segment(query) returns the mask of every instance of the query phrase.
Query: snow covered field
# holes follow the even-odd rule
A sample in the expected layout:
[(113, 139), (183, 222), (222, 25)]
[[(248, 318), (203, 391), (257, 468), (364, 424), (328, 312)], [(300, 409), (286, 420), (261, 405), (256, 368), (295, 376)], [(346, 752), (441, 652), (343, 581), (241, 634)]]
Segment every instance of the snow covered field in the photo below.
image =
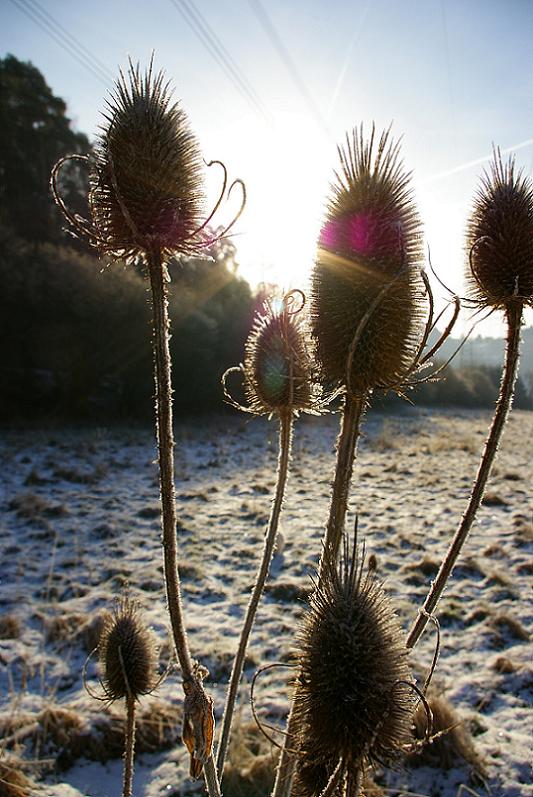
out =
[[(62, 797), (114, 797), (121, 792), (122, 706), (107, 708), (86, 694), (81, 668), (97, 639), (100, 617), (125, 589), (140, 602), (160, 642), (162, 669), (168, 660), (169, 636), (162, 581), (156, 454), (152, 432), (145, 429), (5, 431), (0, 446), (2, 466), (0, 504), (0, 734), (3, 738), (1, 761), (27, 760), (26, 775), (46, 778), (26, 793)], [(424, 766), (381, 775), (384, 787), (444, 797), (470, 793), (507, 797), (532, 795), (532, 716), (533, 668), (530, 635), (533, 623), (532, 579), (533, 517), (533, 413), (512, 412), (478, 520), (438, 610), (442, 631), (442, 648), (434, 682), (469, 728), (486, 773), (485, 782), (471, 781), (467, 765), (446, 770)], [(211, 672), (207, 690), (214, 696), (218, 718), (245, 607), (258, 563), (274, 484), (277, 453), (277, 423), (228, 417), (176, 425), (176, 476), (182, 581), (192, 652)], [(406, 627), (412, 622), (465, 507), (489, 422), (488, 412), (441, 413), (411, 408), (399, 416), (368, 414), (356, 464), (349, 525), (359, 515), (359, 531)], [(332, 480), (338, 416), (296, 422), (291, 470), (277, 551), (249, 649), (242, 695), (241, 726), (249, 722), (249, 683), (258, 666), (290, 659), (296, 627), (318, 558)], [(179, 743), (181, 688), (176, 671), (141, 704), (134, 795), (169, 797), (202, 790), (188, 781), (186, 749)], [(270, 723), (281, 722), (286, 714), (290, 669), (268, 669), (258, 680), (256, 698), (260, 717)], [(414, 664), (422, 678), (431, 662), (436, 635), (429, 627), (414, 653)], [(87, 665), (88, 685), (98, 691), (96, 660)]]

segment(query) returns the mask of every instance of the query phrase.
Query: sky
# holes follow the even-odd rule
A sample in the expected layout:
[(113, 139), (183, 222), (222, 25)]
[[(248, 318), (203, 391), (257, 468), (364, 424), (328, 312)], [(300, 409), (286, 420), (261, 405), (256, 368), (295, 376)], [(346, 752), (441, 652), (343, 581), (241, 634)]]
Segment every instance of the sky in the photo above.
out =
[[(533, 174), (533, 0), (269, 0), (92, 0), (0, 0), (0, 57), (9, 53), (40, 68), (53, 92), (64, 99), (74, 127), (93, 139), (97, 134), (104, 102), (120, 67), (125, 70), (129, 58), (146, 66), (153, 51), (155, 68), (165, 70), (199, 140), (206, 161), (217, 159), (225, 162), (230, 179), (243, 178), (247, 188), (247, 205), (234, 233), (241, 274), (255, 285), (262, 281), (278, 283), (282, 288), (306, 287), (316, 251), (316, 241), (337, 158), (336, 147), (356, 125), (391, 127), (394, 138), (401, 138), (404, 166), (410, 171), (433, 267), (450, 290), (463, 294), (464, 229), (480, 175), (490, 162), (493, 144), (514, 155), (518, 166)], [(475, 332), (501, 335), (505, 327), (494, 316)], [(210, 170), (206, 178), (209, 196), (214, 199), (220, 175)], [(219, 219), (230, 218), (238, 199), (235, 192)], [(435, 283), (435, 292), (443, 298), (446, 292)], [(465, 313), (462, 328), (469, 326)]]

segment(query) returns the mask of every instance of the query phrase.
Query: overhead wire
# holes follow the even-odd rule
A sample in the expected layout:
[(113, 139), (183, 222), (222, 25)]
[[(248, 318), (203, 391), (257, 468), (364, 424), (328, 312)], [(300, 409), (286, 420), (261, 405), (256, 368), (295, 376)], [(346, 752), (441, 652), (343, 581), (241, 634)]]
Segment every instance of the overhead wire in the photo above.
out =
[(324, 134), (329, 138), (332, 136), (327, 122), (319, 107), (309, 91), (305, 82), (302, 78), (289, 52), (260, 0), (248, 0), (250, 6), (256, 17), (270, 40), (280, 59), (283, 63), (293, 82), (308, 108), (315, 121)]
[(239, 67), (200, 11), (192, 0), (169, 0), (185, 20), (191, 29), (202, 42), (213, 58), (223, 70), (239, 93), (264, 117), (266, 121), (270, 122), (269, 115), (263, 103), (244, 73)]
[(35, 0), (11, 0), (15, 6), (31, 19), (64, 50), (99, 81), (107, 86), (113, 81), (114, 77), (111, 71), (86, 47), (63, 26), (45, 9)]

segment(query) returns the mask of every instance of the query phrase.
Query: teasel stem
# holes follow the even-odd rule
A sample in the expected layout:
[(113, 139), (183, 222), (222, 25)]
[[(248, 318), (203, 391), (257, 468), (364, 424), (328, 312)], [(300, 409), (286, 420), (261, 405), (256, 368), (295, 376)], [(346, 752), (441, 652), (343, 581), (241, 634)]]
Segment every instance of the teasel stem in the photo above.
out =
[(520, 331), (522, 320), (523, 306), (521, 302), (511, 303), (506, 309), (507, 327), (505, 358), (498, 399), (492, 423), (485, 445), (471, 493), (468, 505), (435, 579), (432, 584), (423, 606), (407, 637), (406, 646), (411, 649), (415, 646), (440, 598), (477, 514), (510, 408), (518, 369), (520, 341)]
[[(169, 346), (169, 319), (165, 275), (165, 266), (159, 249), (154, 249), (146, 255), (153, 302), (153, 341), (156, 393), (156, 413), (162, 513), (164, 564), (164, 573), (168, 608), (176, 651), (184, 682), (193, 682), (199, 691), (203, 692), (203, 687), (195, 671), (189, 648), (183, 613), (178, 566), (174, 472), (174, 444), (172, 414), (171, 360)], [(209, 797), (219, 797), (220, 790), (211, 754), (204, 763), (204, 773)]]
[(219, 780), (213, 755), (212, 754), (204, 764), (203, 768), (205, 781), (207, 788), (209, 797), (222, 797)]
[(363, 770), (362, 768), (357, 771), (355, 775), (348, 773), (346, 782), (345, 791), (345, 797), (358, 797), (361, 793), (363, 782)]
[(333, 796), (343, 777), (344, 773), (344, 762), (341, 758), (338, 763), (327, 784), (318, 797), (331, 797)]
[(337, 444), (337, 457), (336, 468), (332, 491), (329, 517), (324, 540), (324, 546), (319, 571), (318, 583), (321, 583), (325, 562), (327, 557), (337, 558), (344, 528), (357, 444), (360, 433), (361, 422), (367, 405), (367, 394), (360, 396), (354, 396), (346, 394), (342, 415), (342, 422)]
[[(337, 445), (337, 460), (331, 500), (329, 517), (326, 529), (322, 556), (319, 568), (318, 585), (322, 580), (325, 566), (328, 560), (337, 557), (344, 529), (350, 486), (352, 478), (357, 443), (360, 433), (361, 423), (368, 401), (368, 394), (361, 396), (346, 394), (342, 417), (342, 422)], [(285, 741), (278, 765), (272, 797), (287, 797), (290, 791), (296, 763), (296, 756), (289, 751), (294, 748), (299, 729), (299, 720), (295, 707), (298, 697), (298, 684), (295, 691), (287, 724)]]
[(135, 726), (135, 697), (130, 693), (126, 698), (126, 726), (125, 747), (124, 760), (123, 783), (123, 788), (122, 797), (131, 797), (132, 793), (132, 788), (134, 765)]
[(287, 797), (290, 793), (296, 765), (297, 761), (297, 757), (293, 751), (299, 728), (300, 718), (296, 709), (299, 691), (298, 687), (298, 683), (296, 683), (295, 689), (287, 722), (285, 741), (280, 756), (276, 773), (275, 781), (271, 797)]
[(247, 645), (269, 570), (273, 553), (283, 501), (288, 474), (291, 450), (293, 419), (292, 409), (288, 408), (280, 412), (279, 419), (279, 447), (276, 488), (264, 545), (262, 558), (248, 606), (236, 656), (232, 668), (222, 724), (221, 734), (217, 757), (218, 776), (221, 780), (228, 746), (235, 704), (243, 669)]
[(183, 614), (179, 576), (176, 529), (177, 520), (176, 515), (174, 476), (174, 448), (172, 408), (171, 363), (169, 347), (169, 324), (168, 305), (163, 264), (160, 251), (156, 250), (149, 254), (148, 266), (153, 300), (154, 331), (153, 343), (155, 368), (157, 432), (159, 460), (163, 534), (164, 570), (168, 607), (176, 651), (184, 680), (193, 680), (193, 665), (189, 649)]

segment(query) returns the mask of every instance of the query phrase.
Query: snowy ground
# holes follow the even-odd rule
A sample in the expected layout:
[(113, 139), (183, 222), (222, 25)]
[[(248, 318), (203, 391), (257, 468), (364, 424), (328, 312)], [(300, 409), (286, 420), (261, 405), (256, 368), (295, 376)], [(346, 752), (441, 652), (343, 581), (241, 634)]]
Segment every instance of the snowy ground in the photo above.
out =
[[(160, 641), (163, 665), (168, 657), (168, 629), (162, 584), (157, 472), (154, 443), (149, 430), (84, 430), (6, 432), (0, 445), (2, 467), (0, 503), (0, 735), (4, 735), (3, 754), (51, 764), (38, 793), (58, 797), (113, 797), (120, 794), (121, 706), (107, 711), (86, 693), (80, 672), (94, 641), (99, 618), (125, 586), (140, 602)], [(382, 784), (432, 796), (455, 797), (461, 782), (480, 795), (533, 795), (531, 698), (533, 685), (532, 648), (528, 640), (533, 621), (531, 590), (533, 531), (533, 413), (513, 412), (478, 520), (440, 608), (443, 644), (435, 681), (472, 733), (487, 773), (486, 784), (472, 783), (466, 767), (444, 771), (426, 767), (385, 775)], [(192, 653), (211, 671), (210, 689), (219, 715), (238, 633), (259, 559), (275, 476), (277, 433), (275, 421), (228, 418), (176, 426), (176, 475), (183, 586)], [(360, 532), (407, 628), (415, 615), (466, 504), (489, 421), (488, 413), (435, 413), (418, 409), (396, 416), (368, 415), (355, 472), (349, 525), (358, 512)], [(242, 699), (242, 722), (248, 722), (249, 682), (258, 666), (290, 658), (297, 623), (316, 563), (330, 494), (338, 416), (299, 420), (295, 429), (293, 463), (281, 525), (280, 545), (249, 649)], [(143, 797), (181, 795), (188, 791), (186, 750), (178, 743), (181, 688), (174, 672), (146, 703), (133, 793)], [(257, 685), (257, 702), (261, 717), (270, 722), (282, 721), (287, 709), (287, 669), (267, 670)], [(427, 631), (416, 651), (415, 663), (421, 672), (431, 664), (435, 634)], [(87, 665), (88, 683), (98, 689), (96, 662)], [(27, 772), (35, 775), (37, 763), (30, 763)]]

